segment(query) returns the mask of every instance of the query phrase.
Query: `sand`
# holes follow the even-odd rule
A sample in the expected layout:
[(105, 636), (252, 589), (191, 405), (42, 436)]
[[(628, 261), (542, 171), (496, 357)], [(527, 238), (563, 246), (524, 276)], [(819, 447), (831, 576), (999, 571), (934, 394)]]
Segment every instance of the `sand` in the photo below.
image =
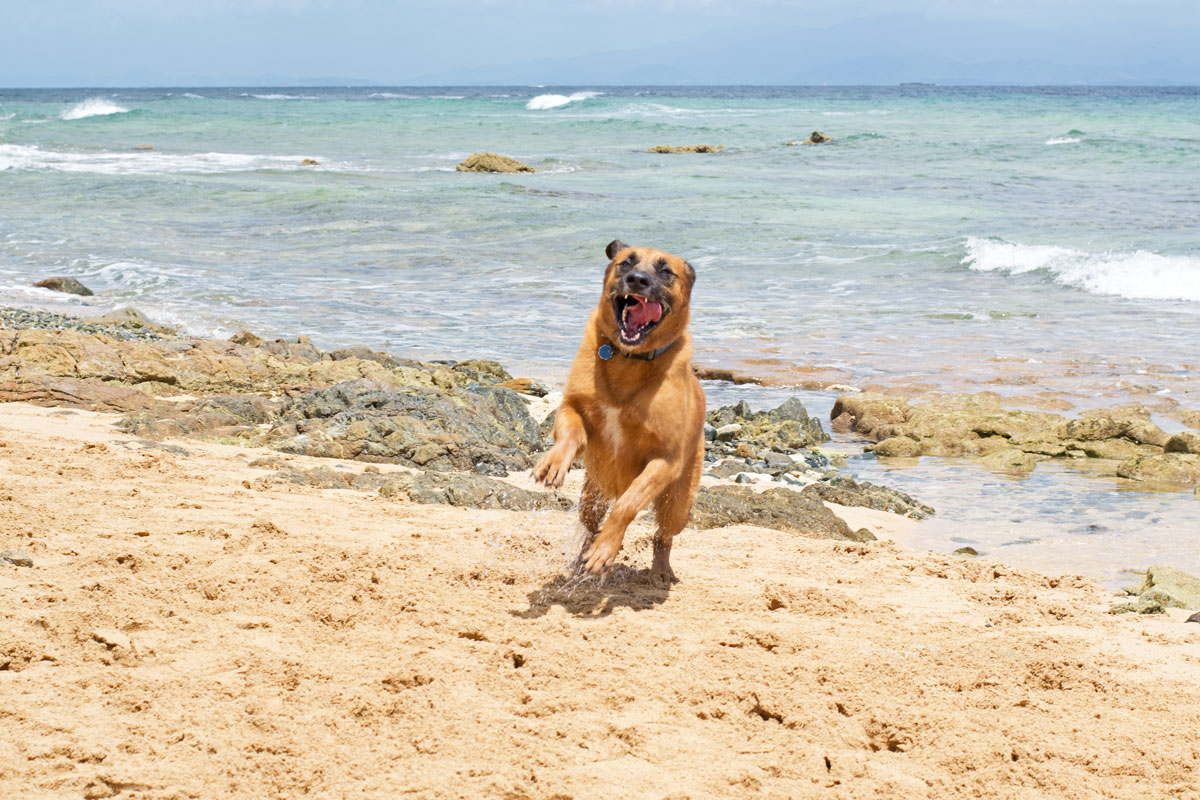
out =
[[(672, 560), (682, 582), (668, 590), (649, 582), (649, 527), (635, 524), (620, 568), (602, 583), (563, 576), (564, 550), (580, 533), (568, 512), (517, 513), (416, 505), (365, 493), (294, 486), (251, 488), (268, 471), (247, 466), (264, 451), (188, 441), (154, 443), (130, 439), (104, 414), (0, 405), (0, 549), (17, 548), (33, 557), (33, 568), (0, 565), (0, 798), (294, 798), (707, 798), (1200, 797), (1200, 625), (1184, 623), (1185, 611), (1157, 617), (1107, 615), (1114, 596), (1085, 577), (1054, 577), (905, 548), (897, 542), (838, 543), (745, 526), (684, 534)], [(906, 523), (876, 518), (871, 523), (902, 538)]]

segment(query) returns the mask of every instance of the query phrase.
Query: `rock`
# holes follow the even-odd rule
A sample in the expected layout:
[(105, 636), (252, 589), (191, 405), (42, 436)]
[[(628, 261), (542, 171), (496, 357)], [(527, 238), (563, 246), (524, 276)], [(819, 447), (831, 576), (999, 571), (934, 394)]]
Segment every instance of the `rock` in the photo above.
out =
[(1126, 613), (1149, 614), (1165, 614), (1166, 612), (1162, 604), (1154, 602), (1137, 601), (1117, 604), (1109, 608), (1108, 613), (1116, 615)]
[(494, 385), (499, 387), (511, 389), (519, 393), (537, 397), (546, 397), (552, 390), (546, 385), (536, 380), (528, 378), (517, 378)]
[(952, 554), (971, 557), (975, 557), (979, 555), (979, 552), (974, 548), (969, 546), (965, 546), (954, 550)]
[(699, 145), (679, 146), (675, 146), (661, 145), (650, 148), (647, 152), (656, 153), (715, 153), (725, 149), (724, 146), (718, 145), (716, 146), (708, 144), (697, 144)]
[(503, 382), (513, 381), (513, 377), (498, 362), (487, 360), (469, 360), (455, 363), (452, 367), (453, 372), (469, 381), (475, 382), (488, 386), (497, 385)]
[(133, 148), (138, 151), (153, 151), (155, 148), (151, 145), (138, 145)]
[(314, 159), (310, 158), (304, 158), (300, 163), (301, 166), (315, 166), (320, 164), (320, 162)]
[(250, 347), (259, 347), (264, 344), (264, 340), (247, 330), (242, 330), (233, 335), (228, 341)]
[(829, 441), (829, 437), (816, 419), (809, 417), (802, 403), (797, 398), (791, 398), (776, 408), (768, 411), (753, 412), (744, 400), (735, 405), (722, 407), (709, 412), (706, 418), (708, 423), (717, 429), (717, 441), (731, 441), (722, 437), (721, 431), (735, 424), (741, 428), (731, 436), (757, 448), (787, 453), (811, 447), (817, 443)]
[(59, 276), (42, 280), (32, 284), (36, 287), (48, 289), (54, 291), (73, 294), (83, 296), (93, 296), (94, 292), (79, 281), (73, 277)]
[(31, 557), (22, 551), (16, 550), (5, 550), (0, 552), (0, 562), (6, 562), (19, 567), (33, 567), (33, 561)]
[(833, 138), (819, 131), (813, 131), (808, 139), (801, 141), (794, 141), (786, 143), (790, 146), (800, 144), (819, 144), (833, 141)]
[(517, 160), (490, 152), (478, 152), (470, 155), (456, 166), (456, 170), (462, 172), (522, 173), (533, 173), (534, 169)]
[(1138, 456), (1122, 462), (1118, 466), (1116, 472), (1117, 476), (1129, 479), (1166, 486), (1186, 487), (1200, 485), (1200, 456), (1182, 453), (1166, 453), (1159, 455)]
[(904, 436), (895, 436), (883, 440), (867, 448), (880, 457), (891, 458), (912, 458), (921, 456), (921, 446), (914, 440)]
[(125, 413), (161, 407), (163, 402), (140, 391), (94, 379), (57, 378), (46, 376), (35, 376), (23, 381), (0, 381), (0, 402), (24, 402), (45, 406), (69, 406), (94, 411), (117, 412)]
[(1200, 454), (1200, 433), (1192, 431), (1185, 431), (1174, 435), (1164, 444), (1164, 452), (1169, 453), (1179, 453)]
[(1035, 468), (1037, 463), (1046, 457), (1028, 453), (1016, 448), (1005, 447), (980, 458), (978, 464), (989, 471), (1011, 474), (1026, 474), (1032, 472)]
[(131, 328), (135, 330), (144, 328), (158, 332), (171, 334), (175, 333), (175, 329), (168, 326), (156, 324), (135, 308), (130, 306), (109, 313), (100, 317), (85, 319), (85, 322), (96, 325), (107, 325)]
[(1129, 592), (1138, 596), (1143, 603), (1156, 603), (1166, 606), (1190, 609), (1200, 608), (1200, 578), (1167, 566), (1153, 566), (1148, 569), (1143, 583)]
[(868, 541), (874, 538), (869, 532), (853, 531), (815, 496), (784, 488), (772, 488), (760, 493), (743, 486), (722, 486), (718, 487), (700, 487), (692, 511), (692, 521), (699, 530), (737, 524), (748, 524), (796, 533), (816, 538), (827, 538), (854, 541)]
[(720, 442), (728, 442), (734, 440), (742, 430), (742, 425), (735, 423), (722, 426), (716, 429), (716, 440)]
[(923, 519), (935, 513), (934, 509), (897, 490), (863, 481), (857, 481), (850, 476), (840, 475), (825, 481), (812, 483), (805, 488), (804, 492), (814, 494), (825, 501), (845, 506), (864, 507), (899, 514), (914, 519)]
[(706, 441), (711, 442), (716, 441), (717, 430), (712, 424), (705, 423), (703, 430)]
[(1196, 612), (1198, 613), (1193, 614), (1186, 619), (1185, 622), (1192, 623), (1200, 623), (1200, 612)]

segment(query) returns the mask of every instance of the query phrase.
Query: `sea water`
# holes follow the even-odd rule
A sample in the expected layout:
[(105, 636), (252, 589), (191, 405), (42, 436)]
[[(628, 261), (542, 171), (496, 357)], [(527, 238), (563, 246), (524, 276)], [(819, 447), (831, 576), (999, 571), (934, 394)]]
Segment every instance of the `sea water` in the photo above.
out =
[[(527, 87), (0, 90), (0, 303), (92, 314), (128, 304), (198, 334), (226, 336), (243, 327), (268, 337), (310, 334), (319, 346), (362, 344), (418, 358), (490, 357), (518, 373), (562, 380), (600, 286), (608, 240), (659, 247), (687, 258), (697, 269), (692, 325), (699, 361), (781, 384), (897, 385), (948, 391), (989, 391), (1081, 409), (1129, 402), (1200, 407), (1200, 88), (955, 88), (908, 86), (873, 88)], [(1040, 541), (1060, 541), (1076, 524), (1061, 517), (1084, 502), (1112, 521), (1079, 567), (1111, 575), (1119, 562), (1137, 567), (1146, 537), (1162, 543), (1162, 560), (1200, 570), (1200, 503), (1181, 494), (1152, 495), (1040, 466), (1048, 487), (1031, 495), (966, 487), (976, 468), (926, 459), (886, 478), (943, 507), (939, 547), (1014, 517), (1003, 505), (1017, 495), (1030, 502)], [(454, 171), (464, 156), (483, 149), (518, 158), (537, 172), (495, 176)], [(98, 293), (93, 299), (68, 297), (29, 286), (50, 274), (76, 276)], [(718, 154), (653, 154), (648, 147), (703, 143), (724, 146)], [(829, 144), (787, 146), (815, 129), (834, 137)], [(1058, 549), (1028, 545), (1030, 564)], [(866, 458), (858, 467), (872, 476), (883, 466)], [(1058, 492), (1079, 479), (1089, 490)]]

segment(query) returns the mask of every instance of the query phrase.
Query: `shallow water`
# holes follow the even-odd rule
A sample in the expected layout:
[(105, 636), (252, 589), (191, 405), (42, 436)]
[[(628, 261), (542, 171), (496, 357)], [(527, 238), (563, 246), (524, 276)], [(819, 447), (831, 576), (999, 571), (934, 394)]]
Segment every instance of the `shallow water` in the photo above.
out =
[[(372, 88), (357, 89), (228, 89), (0, 91), (0, 303), (100, 312), (127, 303), (197, 333), (227, 335), (244, 326), (266, 337), (308, 333), (322, 346), (363, 344), (419, 357), (493, 356), (520, 373), (561, 380), (597, 293), (609, 239), (657, 246), (687, 257), (698, 271), (693, 320), (698, 360), (781, 382), (885, 383), (1068, 400), (1078, 409), (1132, 401), (1200, 407), (1200, 191), (1200, 89), (952, 88)], [(1077, 486), (1102, 484), (1041, 468), (1022, 487), (1053, 483), (1032, 505), (1039, 520), (1057, 519), (1083, 497), (1125, 520), (1127, 492), (1107, 505)], [(970, 466), (928, 470), (888, 473), (894, 480), (929, 480), (923, 500), (947, 487), (942, 507), (983, 492), (965, 482)], [(496, 150), (534, 165), (534, 175), (457, 174), (453, 165), (475, 150)], [(67, 298), (28, 285), (51, 274), (75, 275), (99, 293), (94, 299)], [(651, 145), (704, 143), (726, 146), (717, 156), (645, 153)], [(1002, 521), (1010, 492), (996, 491), (977, 514)], [(830, 145), (786, 147), (816, 128), (836, 138)], [(1013, 555), (1057, 552), (1046, 544), (1010, 546)], [(1156, 524), (1165, 543), (1176, 539), (1176, 528)]]

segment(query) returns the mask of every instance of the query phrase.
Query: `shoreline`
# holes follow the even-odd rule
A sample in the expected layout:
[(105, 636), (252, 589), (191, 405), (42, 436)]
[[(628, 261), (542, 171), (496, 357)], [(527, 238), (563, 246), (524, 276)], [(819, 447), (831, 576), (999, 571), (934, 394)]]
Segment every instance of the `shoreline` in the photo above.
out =
[(650, 526), (639, 520), (627, 537), (627, 564), (603, 582), (563, 578), (565, 555), (577, 532), (573, 512), (485, 510), (421, 504), (376, 493), (265, 481), (277, 472), (265, 460), (370, 474), (370, 465), (187, 439), (145, 440), (113, 427), (116, 414), (0, 404), (0, 460), (5, 528), (33, 558), (32, 568), (0, 564), (0, 581), (13, 613), (0, 635), (9, 737), (0, 746), (0, 787), (13, 796), (259, 797), (302, 793), (355, 795), (587, 797), (616, 788), (628, 796), (657, 795), (668, 789), (691, 796), (975, 797), (1036, 791), (1039, 797), (1189, 796), (1200, 790), (1192, 733), (1200, 723), (1200, 625), (1182, 624), (1183, 610), (1155, 616), (1106, 614), (1113, 595), (1081, 576), (1050, 577), (998, 564), (908, 549), (889, 542), (839, 542), (744, 525), (683, 533), (675, 549), (682, 583), (667, 590), (647, 580)]

